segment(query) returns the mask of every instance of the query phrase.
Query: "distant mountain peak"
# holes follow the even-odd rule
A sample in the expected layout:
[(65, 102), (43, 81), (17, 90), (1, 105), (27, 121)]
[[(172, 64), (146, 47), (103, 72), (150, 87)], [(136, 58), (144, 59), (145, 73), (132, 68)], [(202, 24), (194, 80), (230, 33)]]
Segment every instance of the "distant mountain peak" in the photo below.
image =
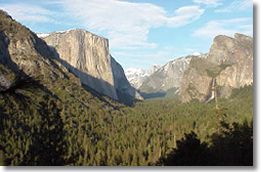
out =
[(155, 64), (152, 66), (147, 70), (140, 68), (129, 68), (125, 70), (125, 75), (126, 73), (127, 78), (131, 84), (132, 85), (136, 88), (138, 89), (147, 77), (151, 75), (153, 73), (157, 71), (161, 65)]
[(194, 56), (182, 56), (184, 57), (179, 57), (175, 59), (170, 61), (164, 65), (158, 68), (158, 70), (157, 70), (147, 77), (141, 85), (139, 89), (141, 92), (148, 93), (156, 93), (165, 92), (169, 90), (170, 89), (174, 89), (174, 94), (178, 94), (178, 89), (180, 86), (181, 80), (183, 76), (184, 72), (188, 67), (191, 60)]
[(199, 56), (203, 53), (197, 52), (193, 52), (192, 55), (195, 56)]

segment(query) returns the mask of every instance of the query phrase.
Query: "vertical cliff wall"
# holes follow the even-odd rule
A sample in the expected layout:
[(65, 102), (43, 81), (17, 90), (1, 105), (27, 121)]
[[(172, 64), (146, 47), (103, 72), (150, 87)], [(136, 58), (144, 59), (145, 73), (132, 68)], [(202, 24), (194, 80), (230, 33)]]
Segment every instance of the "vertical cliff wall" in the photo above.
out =
[(188, 101), (193, 99), (197, 99), (202, 101), (206, 101), (211, 95), (211, 83), (214, 78), (217, 82), (217, 89), (219, 96), (224, 97), (229, 97), (233, 88), (239, 88), (253, 83), (253, 38), (245, 35), (239, 34), (235, 34), (233, 38), (228, 36), (220, 35), (214, 38), (214, 40), (206, 59), (191, 59), (190, 65), (188, 69), (185, 73), (181, 85), (181, 90), (180, 94), (182, 101)]
[(123, 70), (121, 66), (111, 56), (109, 52), (109, 41), (102, 37), (96, 35), (84, 30), (78, 29), (62, 32), (56, 32), (49, 35), (43, 38), (49, 46), (54, 48), (57, 53), (58, 58), (61, 59), (63, 64), (73, 73), (78, 77), (79, 77), (82, 83), (87, 86), (102, 94), (110, 97), (113, 99), (118, 100), (122, 102), (129, 102), (133, 101), (136, 97), (136, 90), (131, 86), (127, 80)]

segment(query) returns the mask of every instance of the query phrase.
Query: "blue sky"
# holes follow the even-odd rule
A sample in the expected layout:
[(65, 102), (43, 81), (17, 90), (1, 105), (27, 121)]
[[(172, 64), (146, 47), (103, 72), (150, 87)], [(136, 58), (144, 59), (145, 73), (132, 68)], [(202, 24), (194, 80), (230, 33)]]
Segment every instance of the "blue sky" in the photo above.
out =
[(213, 39), (217, 35), (222, 34), (232, 36), (237, 32), (253, 36), (253, 9), (252, 0), (150, 0), (37, 0), (0, 0), (0, 8), (5, 10), (15, 19), (28, 27), (36, 33), (47, 33), (55, 31), (60, 31), (77, 28), (83, 28), (96, 34), (108, 38), (110, 42), (110, 51), (113, 56), (125, 69), (130, 68), (142, 68), (146, 69), (155, 64), (164, 64), (170, 60), (183, 56), (199, 52), (204, 53), (208, 52)]

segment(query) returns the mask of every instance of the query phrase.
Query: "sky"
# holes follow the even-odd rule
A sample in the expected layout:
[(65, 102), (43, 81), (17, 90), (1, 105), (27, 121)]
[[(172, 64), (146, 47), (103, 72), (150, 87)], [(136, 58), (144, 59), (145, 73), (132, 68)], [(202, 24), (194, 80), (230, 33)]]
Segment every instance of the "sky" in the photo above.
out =
[(164, 64), (179, 57), (199, 53), (207, 53), (212, 43), (214, 37), (218, 35), (225, 35), (232, 36), (236, 33), (242, 33), (253, 37), (253, 4), (252, 0), (36, 0), (0, 0), (0, 8), (8, 12), (13, 18), (29, 28), (36, 33), (47, 33), (79, 28), (87, 30), (93, 33), (109, 39), (110, 48), (110, 52), (115, 59), (122, 65), (125, 70), (129, 68), (140, 68), (147, 69), (156, 64)]

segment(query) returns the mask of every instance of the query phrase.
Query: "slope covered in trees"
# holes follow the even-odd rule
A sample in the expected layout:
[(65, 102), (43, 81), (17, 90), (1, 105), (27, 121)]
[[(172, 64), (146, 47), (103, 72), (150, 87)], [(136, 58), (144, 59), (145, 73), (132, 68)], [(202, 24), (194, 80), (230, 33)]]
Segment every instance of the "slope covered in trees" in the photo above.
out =
[[(62, 101), (47, 94), (43, 87), (27, 86), (20, 88), (18, 92), (9, 92), (1, 93), (1, 100), (0, 104), (1, 114), (1, 137), (0, 143), (2, 162), (6, 165), (208, 165), (203, 163), (195, 164), (184, 164), (180, 163), (170, 164), (165, 162), (166, 158), (173, 154), (174, 149), (180, 149), (186, 140), (196, 139), (197, 146), (201, 148), (199, 153), (205, 154), (207, 150), (212, 151), (221, 151), (219, 145), (223, 143), (223, 149), (227, 149), (229, 154), (238, 151), (249, 153), (253, 155), (253, 151), (252, 147), (241, 147), (241, 151), (234, 145), (230, 146), (234, 142), (244, 144), (245, 139), (251, 137), (252, 132), (253, 96), (252, 86), (248, 86), (234, 91), (232, 95), (229, 99), (219, 99), (219, 110), (215, 110), (215, 106), (214, 102), (207, 104), (200, 103), (196, 100), (189, 103), (180, 103), (172, 99), (161, 99), (139, 102), (133, 107), (119, 107), (114, 110), (107, 113), (100, 113), (99, 108), (96, 114), (91, 111), (83, 110), (82, 105), (72, 100), (70, 107), (71, 111), (66, 108)], [(236, 161), (226, 161), (214, 160), (219, 163), (211, 165), (249, 165), (253, 162), (252, 157), (245, 154), (238, 154)], [(249, 124), (247, 126), (248, 132), (244, 135), (240, 126), (244, 122)], [(222, 121), (230, 127), (222, 134)], [(183, 152), (184, 156), (189, 158), (194, 156)], [(192, 132), (196, 133), (185, 137), (186, 133)], [(251, 163), (240, 161), (245, 158)], [(183, 160), (180, 153), (175, 153), (180, 155), (179, 159)], [(247, 144), (253, 143), (251, 139)], [(231, 152), (232, 146), (236, 147)], [(233, 122), (237, 123), (232, 125)]]

